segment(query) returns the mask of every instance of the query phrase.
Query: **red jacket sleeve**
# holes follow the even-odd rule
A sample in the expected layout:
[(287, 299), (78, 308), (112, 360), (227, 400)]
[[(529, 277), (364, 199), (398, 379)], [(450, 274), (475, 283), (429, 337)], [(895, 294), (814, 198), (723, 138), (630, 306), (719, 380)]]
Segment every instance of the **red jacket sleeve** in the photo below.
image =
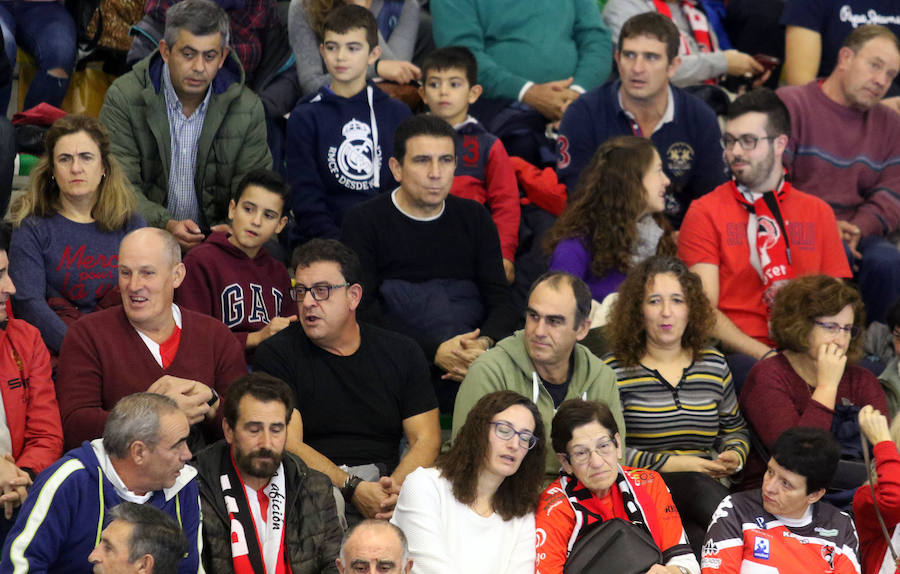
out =
[[(900, 452), (892, 441), (883, 441), (873, 447), (878, 478), (874, 488), (878, 507), (889, 531), (900, 522)], [(857, 490), (853, 500), (853, 509), (860, 541), (863, 569), (867, 574), (877, 572), (887, 547), (875, 515), (872, 495), (872, 491), (867, 484)]]
[(52, 379), (49, 353), (37, 329), (30, 329), (23, 333), (24, 344), (20, 345), (18, 340), (13, 342), (22, 357), (27, 378), (27, 402), (24, 415), (25, 420), (24, 439), (21, 451), (14, 453), (17, 467), (26, 468), (38, 473), (49, 466), (63, 454), (63, 434), (58, 404)]
[(498, 138), (489, 152), (485, 173), (487, 193), (487, 203), (498, 231), (503, 258), (514, 262), (517, 248), (521, 213), (517, 180), (505, 148)]
[(541, 495), (535, 518), (537, 552), (536, 559), (536, 574), (562, 574), (567, 558), (569, 541), (575, 526), (575, 514), (565, 494), (559, 485), (559, 481), (554, 481)]

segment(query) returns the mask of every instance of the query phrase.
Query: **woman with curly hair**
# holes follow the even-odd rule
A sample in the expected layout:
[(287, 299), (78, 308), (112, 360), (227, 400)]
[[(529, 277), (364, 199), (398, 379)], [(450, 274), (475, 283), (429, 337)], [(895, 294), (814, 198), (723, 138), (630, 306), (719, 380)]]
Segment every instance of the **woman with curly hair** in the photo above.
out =
[(539, 411), (530, 400), (512, 391), (498, 391), (483, 396), (468, 414), (449, 451), (438, 458), (434, 468), (419, 468), (405, 478), (391, 521), (402, 529), (408, 538), (410, 556), (413, 560), (413, 574), (533, 574), (535, 561), (535, 537), (534, 514), (544, 475), (545, 453), (544, 427)]
[(660, 156), (650, 140), (634, 136), (618, 136), (602, 144), (580, 176), (575, 197), (548, 233), (545, 245), (552, 253), (549, 268), (568, 272), (581, 278), (589, 285), (594, 299), (602, 302), (607, 295), (614, 292), (632, 266), (654, 254), (674, 255), (677, 251), (670, 227), (663, 214), (666, 188), (670, 182), (663, 171)]
[[(741, 390), (740, 405), (750, 425), (766, 449), (771, 448), (778, 436), (789, 428), (799, 426), (836, 430), (835, 426), (849, 425), (855, 437), (846, 442), (859, 447), (858, 425), (855, 421), (857, 409), (869, 404), (882, 413), (888, 412), (887, 402), (879, 381), (871, 371), (852, 363), (861, 356), (862, 338), (858, 336), (865, 324), (864, 306), (858, 290), (828, 275), (810, 275), (791, 280), (777, 293), (772, 311), (770, 329), (772, 338), (780, 352), (755, 364)], [(760, 457), (754, 455), (748, 465), (745, 482), (746, 487), (755, 487), (761, 480), (765, 465)]]
[(699, 553), (710, 518), (728, 490), (721, 482), (742, 468), (749, 450), (748, 430), (739, 410), (730, 371), (723, 355), (709, 345), (708, 337), (714, 320), (713, 310), (703, 291), (700, 278), (674, 257), (654, 256), (635, 266), (619, 288), (619, 295), (611, 310), (610, 329), (614, 352), (603, 359), (615, 371), (626, 428), (625, 464), (659, 471), (669, 486), (695, 551)]
[(12, 204), (10, 216), (14, 227), (9, 255), (11, 275), (17, 289), (13, 301), (17, 316), (37, 327), (50, 351), (57, 354), (68, 326), (82, 314), (92, 312), (105, 298), (112, 304), (120, 303), (117, 293), (110, 293), (117, 284), (117, 254), (120, 241), (129, 232), (146, 224), (137, 212), (137, 199), (115, 158), (111, 155), (108, 130), (97, 119), (80, 115), (68, 115), (56, 121), (46, 134), (44, 143), (47, 151), (30, 174), (29, 190)]

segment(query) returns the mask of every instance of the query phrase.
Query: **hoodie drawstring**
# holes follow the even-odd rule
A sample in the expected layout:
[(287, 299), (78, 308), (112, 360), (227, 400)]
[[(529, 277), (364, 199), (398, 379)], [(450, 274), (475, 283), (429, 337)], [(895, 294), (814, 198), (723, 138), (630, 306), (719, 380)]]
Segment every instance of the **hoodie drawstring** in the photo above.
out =
[(374, 169), (373, 180), (373, 184), (376, 189), (380, 187), (380, 163), (378, 151), (379, 147), (378, 128), (375, 115), (373, 98), (374, 94), (374, 87), (368, 84), (366, 88), (368, 102), (370, 113), (370, 124), (372, 132), (373, 148), (372, 152)]

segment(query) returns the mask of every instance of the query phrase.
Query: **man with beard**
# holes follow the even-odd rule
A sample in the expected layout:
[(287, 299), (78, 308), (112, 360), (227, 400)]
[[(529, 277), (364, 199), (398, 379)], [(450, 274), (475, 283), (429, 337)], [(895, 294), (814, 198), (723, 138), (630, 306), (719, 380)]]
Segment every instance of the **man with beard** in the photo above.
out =
[(285, 451), (289, 423), (293, 412), (293, 391), (283, 381), (262, 373), (253, 373), (240, 378), (230, 386), (225, 398), (223, 428), (226, 439), (212, 445), (197, 456), (196, 464), (199, 474), (201, 506), (203, 517), (203, 564), (207, 572), (245, 574), (264, 572), (271, 574), (302, 574), (337, 573), (335, 561), (339, 553), (342, 537), (330, 481), (327, 476), (310, 468), (298, 457)]
[[(736, 99), (730, 106), (723, 138), (724, 156), (733, 178), (691, 204), (679, 234), (679, 257), (701, 278), (705, 293), (716, 310), (713, 336), (719, 339), (727, 352), (745, 355), (750, 359), (728, 358), (734, 372), (736, 363), (744, 367), (775, 352), (768, 330), (768, 316), (776, 291), (786, 281), (801, 275), (821, 273), (837, 277), (850, 277), (850, 271), (832, 210), (824, 201), (793, 188), (781, 164), (791, 129), (789, 111), (770, 89), (756, 89)], [(741, 373), (736, 371), (734, 379), (742, 381)]]

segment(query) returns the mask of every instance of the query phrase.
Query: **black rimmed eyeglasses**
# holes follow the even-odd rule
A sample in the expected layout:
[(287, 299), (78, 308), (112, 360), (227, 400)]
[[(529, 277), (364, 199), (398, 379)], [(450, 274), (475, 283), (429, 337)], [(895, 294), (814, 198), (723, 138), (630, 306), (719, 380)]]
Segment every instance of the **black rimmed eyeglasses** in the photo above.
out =
[(332, 290), (349, 286), (352, 284), (346, 281), (346, 283), (333, 285), (323, 284), (317, 284), (310, 287), (300, 284), (296, 285), (293, 289), (294, 296), (296, 301), (303, 301), (307, 292), (311, 293), (314, 300), (317, 301), (323, 301), (329, 298)]

